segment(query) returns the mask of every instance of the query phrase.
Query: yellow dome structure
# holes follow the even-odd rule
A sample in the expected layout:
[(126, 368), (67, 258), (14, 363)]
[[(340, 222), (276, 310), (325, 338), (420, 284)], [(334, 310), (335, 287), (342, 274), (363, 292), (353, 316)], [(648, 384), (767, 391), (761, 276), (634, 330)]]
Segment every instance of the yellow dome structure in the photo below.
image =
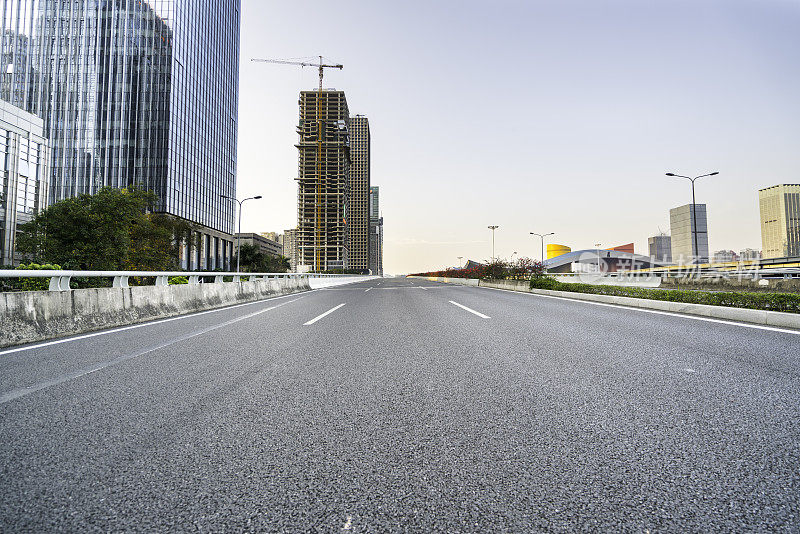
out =
[(547, 258), (548, 260), (562, 255), (571, 252), (571, 248), (567, 246), (558, 244), (547, 244)]

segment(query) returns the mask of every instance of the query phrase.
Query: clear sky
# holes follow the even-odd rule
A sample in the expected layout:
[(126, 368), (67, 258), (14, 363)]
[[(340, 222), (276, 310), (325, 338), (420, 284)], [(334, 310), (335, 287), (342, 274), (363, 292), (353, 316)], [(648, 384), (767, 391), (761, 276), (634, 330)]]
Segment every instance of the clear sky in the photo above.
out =
[(483, 261), (491, 256), (491, 224), (499, 225), (496, 235), (497, 256), (509, 258), (512, 252), (538, 258), (541, 245), (528, 232), (556, 232), (553, 241), (579, 250), (601, 242), (605, 248), (634, 241), (637, 252), (647, 254), (647, 237), (669, 229), (669, 208), (691, 202), (690, 182), (664, 176), (665, 172), (696, 175), (718, 170), (721, 175), (697, 181), (698, 203), (708, 203), (711, 250), (761, 248), (757, 189), (781, 183), (800, 183), (800, 0), (696, 0), (400, 1), (242, 0), (238, 183), (238, 196), (265, 195), (263, 200), (245, 203), (242, 231), (279, 231), (296, 226), (296, 203), (298, 91), (317, 86), (315, 69), (250, 62), (250, 58), (305, 59), (320, 55), (345, 65), (342, 71), (326, 71), (325, 86), (346, 90), (350, 111), (369, 116), (372, 136), (372, 183), (380, 186), (385, 229), (385, 272), (405, 273), (456, 265), (458, 256)]

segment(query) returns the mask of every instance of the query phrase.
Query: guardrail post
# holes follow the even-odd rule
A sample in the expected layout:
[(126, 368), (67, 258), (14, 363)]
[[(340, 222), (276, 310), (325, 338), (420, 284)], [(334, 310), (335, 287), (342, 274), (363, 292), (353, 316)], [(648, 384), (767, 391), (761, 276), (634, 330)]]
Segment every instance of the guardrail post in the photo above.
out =
[(188, 282), (190, 285), (194, 285), (199, 284), (199, 275), (190, 275), (188, 278)]
[(223, 276), (219, 275), (215, 275), (214, 279), (214, 283), (223, 283)]
[(115, 276), (113, 280), (113, 282), (112, 287), (119, 288), (128, 288), (129, 286), (128, 281), (129, 277), (127, 276)]
[(156, 276), (155, 286), (165, 286), (169, 285), (168, 276)]
[(241, 276), (237, 275), (236, 274), (233, 278), (233, 282), (235, 282), (237, 283), (241, 281)]
[(61, 276), (59, 277), (53, 277), (50, 279), (49, 288), (50, 291), (70, 291), (70, 276)]

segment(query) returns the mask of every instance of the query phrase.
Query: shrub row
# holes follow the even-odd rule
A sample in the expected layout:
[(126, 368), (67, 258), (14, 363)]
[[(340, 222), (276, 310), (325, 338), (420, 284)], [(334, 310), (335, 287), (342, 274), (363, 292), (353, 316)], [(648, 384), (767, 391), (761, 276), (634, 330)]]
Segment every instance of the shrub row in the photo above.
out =
[(408, 276), (433, 277), (441, 277), (475, 279), (528, 279), (532, 276), (540, 276), (544, 271), (542, 263), (526, 257), (520, 257), (514, 262), (499, 260), (492, 261), (486, 264), (473, 264), (468, 268), (461, 268), (457, 269), (449, 268), (445, 270), (413, 274)]
[(711, 292), (691, 290), (668, 290), (647, 288), (614, 286), (577, 283), (563, 283), (549, 277), (534, 277), (530, 283), (530, 288), (625, 297), (677, 302), (785, 312), (800, 313), (800, 294), (792, 293), (717, 292)]
[[(45, 290), (49, 288), (49, 278), (38, 278), (28, 277), (26, 278), (4, 278), (0, 279), (0, 292), (23, 291)], [(31, 263), (29, 264), (21, 264), (17, 267), (11, 266), (2, 266), (2, 269), (15, 270), (60, 270), (61, 266), (53, 264), (43, 264)]]

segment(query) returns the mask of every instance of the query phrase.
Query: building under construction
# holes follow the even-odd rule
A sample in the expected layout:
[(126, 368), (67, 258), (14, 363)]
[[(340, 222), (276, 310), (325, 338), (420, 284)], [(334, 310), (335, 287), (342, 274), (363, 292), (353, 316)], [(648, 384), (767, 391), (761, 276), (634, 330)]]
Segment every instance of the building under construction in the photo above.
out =
[(348, 248), (348, 211), (350, 167), (351, 163), (349, 139), (349, 110), (344, 92), (330, 89), (322, 91), (301, 91), (299, 104), (300, 108), (298, 154), (298, 194), (297, 269), (302, 272), (349, 268)]
[(370, 244), (369, 238), (370, 218), (369, 202), (370, 192), (370, 131), (368, 118), (361, 115), (357, 115), (350, 120), (351, 166), (350, 170), (348, 210), (348, 247), (349, 268), (367, 274), (369, 270)]

